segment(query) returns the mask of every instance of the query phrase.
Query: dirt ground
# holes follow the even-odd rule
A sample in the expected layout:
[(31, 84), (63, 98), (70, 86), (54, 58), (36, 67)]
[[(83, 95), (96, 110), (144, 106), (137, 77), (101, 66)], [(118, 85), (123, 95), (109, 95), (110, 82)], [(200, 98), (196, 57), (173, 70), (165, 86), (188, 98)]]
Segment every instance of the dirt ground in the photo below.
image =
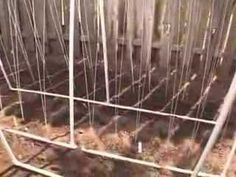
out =
[[(92, 176), (110, 177), (111, 176), (117, 177), (122, 176), (149, 177), (157, 176), (166, 177), (185, 176), (180, 174), (172, 173), (168, 171), (152, 169), (128, 163), (120, 162), (93, 156), (83, 153), (79, 149), (70, 151), (53, 146), (49, 147), (45, 147), (45, 144), (28, 140), (24, 138), (17, 137), (6, 133), (8, 140), (18, 159), (24, 162), (27, 162), (38, 167), (47, 169), (69, 177)], [(110, 131), (99, 137), (98, 130), (87, 126), (87, 123), (83, 123), (76, 131), (76, 142), (79, 144), (91, 149), (104, 150), (125, 156), (131, 157), (158, 163), (162, 165), (174, 165), (178, 167), (192, 168), (201, 150), (200, 144), (193, 141), (188, 137), (177, 143), (169, 142), (165, 139), (158, 137), (151, 138), (149, 142), (143, 142), (143, 153), (137, 153), (137, 144), (132, 143), (130, 133), (122, 130), (115, 132)], [(224, 163), (232, 145), (232, 139), (221, 138), (208, 157), (202, 171), (216, 174), (220, 174), (223, 168)], [(41, 176), (13, 167), (7, 155), (1, 145), (0, 152), (0, 176), (8, 177), (12, 176), (16, 177)], [(58, 128), (39, 126), (40, 122), (30, 122), (30, 128), (34, 127), (34, 131), (38, 134), (45, 134), (45, 129), (49, 129), (49, 138), (63, 135), (68, 130), (66, 126)], [(232, 177), (236, 175), (236, 155), (227, 176)], [(68, 141), (68, 136), (60, 138), (56, 141)], [(10, 117), (5, 120), (11, 121)]]

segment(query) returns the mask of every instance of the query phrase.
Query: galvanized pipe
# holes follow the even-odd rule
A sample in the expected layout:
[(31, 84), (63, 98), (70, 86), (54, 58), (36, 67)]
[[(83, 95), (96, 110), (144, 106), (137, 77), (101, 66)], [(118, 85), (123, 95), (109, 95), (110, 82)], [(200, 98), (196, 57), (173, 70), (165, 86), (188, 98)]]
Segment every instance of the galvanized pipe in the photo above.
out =
[(235, 100), (236, 96), (236, 71), (235, 73), (232, 82), (228, 91), (228, 92), (225, 97), (217, 120), (214, 128), (206, 146), (198, 162), (195, 167), (194, 172), (192, 175), (192, 177), (196, 177), (207, 157), (207, 156), (213, 147), (216, 142), (219, 135), (224, 124), (231, 109)]

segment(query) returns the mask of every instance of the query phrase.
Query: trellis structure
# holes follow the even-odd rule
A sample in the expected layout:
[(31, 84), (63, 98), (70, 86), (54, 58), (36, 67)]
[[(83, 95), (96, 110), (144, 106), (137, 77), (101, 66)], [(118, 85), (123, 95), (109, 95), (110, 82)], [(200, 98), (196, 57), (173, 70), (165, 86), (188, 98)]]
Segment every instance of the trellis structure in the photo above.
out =
[[(10, 77), (15, 75), (11, 71), (10, 76), (5, 68), (5, 63), (1, 58), (0, 63), (0, 67), (7, 84), (10, 90), (20, 93), (22, 92), (42, 95), (42, 101), (46, 96), (50, 96), (69, 100), (69, 113), (70, 143), (65, 143), (51, 140), (40, 136), (10, 128), (1, 127), (0, 135), (1, 140), (9, 155), (14, 165), (48, 176), (52, 176), (59, 177), (60, 175), (20, 162), (15, 156), (5, 137), (4, 132), (15, 134), (26, 138), (71, 149), (81, 148), (83, 152), (109, 158), (161, 169), (166, 169), (171, 171), (189, 175), (193, 177), (197, 176), (210, 177), (225, 176), (234, 155), (236, 147), (236, 137), (231, 151), (227, 158), (227, 162), (221, 175), (204, 173), (200, 170), (210, 151), (213, 147), (231, 109), (236, 96), (236, 74), (234, 75), (229, 89), (219, 110), (218, 118), (214, 120), (208, 120), (195, 117), (191, 117), (191, 113), (204, 101), (211, 88), (219, 77), (218, 75), (210, 75), (208, 84), (201, 92), (201, 96), (186, 115), (177, 115), (174, 111), (168, 114), (165, 109), (170, 106), (174, 109), (173, 102), (179, 99), (180, 95), (185, 93), (187, 88), (194, 82), (199, 74), (197, 73), (190, 74), (189, 67), (183, 67), (180, 73), (181, 80), (178, 89), (164, 107), (159, 111), (143, 108), (142, 107), (143, 102), (150, 98), (152, 94), (170, 80), (170, 78), (176, 76), (177, 68), (173, 69), (167, 67), (167, 76), (154, 87), (150, 89), (146, 95), (140, 96), (137, 103), (130, 106), (121, 104), (115, 99), (121, 97), (126, 91), (132, 89), (133, 85), (139, 84), (144, 78), (148, 78), (150, 83), (152, 71), (156, 70), (151, 68), (151, 60), (152, 36), (148, 36), (149, 30), (145, 28), (141, 44), (149, 49), (142, 52), (141, 56), (140, 66), (143, 66), (147, 72), (139, 71), (139, 79), (136, 81), (132, 75), (132, 83), (126, 88), (112, 96), (109, 85), (116, 80), (109, 80), (109, 61), (107, 41), (107, 34), (104, 11), (104, 0), (97, 0), (97, 8), (98, 15), (97, 19), (98, 27), (98, 33), (101, 32), (102, 40), (103, 62), (106, 99), (102, 101), (88, 98), (89, 93), (84, 97), (75, 95), (74, 89), (76, 76), (75, 71), (75, 59), (74, 54), (76, 38), (75, 35), (76, 22), (75, 17), (78, 16), (80, 27), (82, 22), (81, 12), (76, 13), (76, 7), (81, 7), (80, 1), (70, 0), (69, 36), (69, 52), (68, 59), (65, 53), (65, 61), (68, 62), (69, 74), (69, 95), (51, 92), (40, 86), (40, 90), (34, 90), (25, 88), (21, 88), (20, 81), (14, 86)], [(197, 164), (193, 170), (189, 169), (183, 169), (172, 166), (163, 166), (155, 163), (126, 157), (110, 153), (84, 147), (78, 147), (75, 142), (75, 122), (74, 118), (75, 108), (75, 101), (86, 103), (89, 107), (91, 104), (101, 106), (128, 111), (134, 111), (138, 113), (147, 113), (153, 115), (158, 115), (164, 118), (179, 119), (185, 121), (189, 121), (211, 125), (214, 127), (210, 137)], [(193, 28), (189, 28), (187, 32), (188, 40), (183, 53), (183, 66), (187, 65), (192, 62), (187, 58), (191, 58), (191, 53), (193, 49), (193, 39), (191, 39), (191, 35), (195, 34)], [(42, 59), (42, 65), (44, 74), (46, 73), (45, 64), (46, 64), (45, 55), (45, 48), (41, 46), (40, 40), (37, 39), (39, 34), (37, 30), (34, 31), (35, 40), (35, 44), (38, 54)], [(225, 52), (233, 19), (234, 11), (232, 10), (226, 30), (225, 38), (221, 37), (223, 41), (221, 52)], [(174, 37), (173, 30), (168, 29), (167, 58), (168, 61), (163, 61), (169, 63), (170, 61), (170, 51), (174, 48), (172, 42)], [(193, 13), (197, 0), (192, 0), (190, 6), (189, 25), (194, 24)], [(127, 45), (129, 56), (132, 56), (134, 50), (131, 46), (133, 36), (128, 33), (127, 36), (128, 40)], [(20, 37), (17, 33), (18, 28), (16, 18), (13, 10), (12, 19), (15, 26), (17, 43), (22, 43)], [(206, 41), (209, 35), (206, 31), (203, 42), (202, 50), (205, 50), (210, 43)], [(153, 28), (152, 17), (150, 21), (144, 20), (143, 25)], [(207, 32), (208, 30), (210, 21), (213, 19), (211, 14), (215, 11), (211, 9), (207, 22)], [(135, 1), (129, 0), (127, 10), (132, 10)], [(151, 119), (143, 124), (139, 128), (141, 129), (151, 123), (155, 119)], [(175, 23), (168, 15), (168, 28)], [(114, 22), (114, 35), (117, 39), (118, 34), (116, 23)], [(133, 19), (131, 15), (127, 27), (132, 31), (133, 26), (129, 24)], [(114, 47), (116, 57), (118, 49), (118, 44), (116, 39)], [(135, 67), (131, 58), (131, 72), (133, 76)], [(87, 59), (90, 63), (88, 55), (79, 62), (83, 65)], [(212, 55), (208, 47), (206, 61)], [(215, 63), (220, 67), (225, 56), (221, 56), (220, 63)], [(84, 46), (81, 46), (83, 53), (89, 53)], [(83, 36), (84, 31), (83, 27), (81, 27), (80, 32)], [(125, 74), (120, 72), (120, 75), (115, 77), (121, 77)], [(47, 115), (45, 115), (45, 122), (47, 125)], [(170, 134), (171, 137), (178, 125)], [(201, 53), (201, 60), (203, 60), (203, 55)], [(115, 123), (119, 117), (113, 120)], [(146, 82), (140, 84), (145, 86)], [(151, 1), (148, 3), (153, 3), (156, 1)], [(93, 66), (89, 68), (93, 71)], [(39, 76), (39, 86), (41, 81)], [(178, 51), (181, 47), (177, 46)], [(187, 75), (184, 74), (185, 68)], [(14, 63), (16, 66), (20, 63)], [(95, 86), (94, 93), (97, 90)], [(118, 13), (115, 10), (114, 14)], [(21, 46), (15, 46), (18, 47), (24, 48)], [(235, 2), (232, 4), (235, 6)], [(30, 67), (30, 63), (27, 65)]]

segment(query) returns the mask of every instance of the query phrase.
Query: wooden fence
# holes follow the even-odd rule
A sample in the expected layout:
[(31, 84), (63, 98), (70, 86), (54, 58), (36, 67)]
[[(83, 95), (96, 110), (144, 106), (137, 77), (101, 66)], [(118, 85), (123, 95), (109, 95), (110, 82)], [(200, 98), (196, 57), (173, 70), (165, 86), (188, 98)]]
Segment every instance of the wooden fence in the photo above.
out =
[[(217, 55), (222, 55), (221, 51), (227, 34), (227, 28), (230, 21), (230, 16), (233, 12), (234, 0), (214, 0), (214, 4), (212, 0), (105, 0), (105, 13), (106, 31), (108, 47), (108, 57), (111, 61), (119, 50), (119, 46), (123, 46), (127, 60), (131, 59), (135, 59), (137, 55), (141, 55), (143, 63), (148, 65), (153, 60), (158, 60), (158, 65), (165, 68), (170, 61), (170, 51), (181, 51), (181, 61), (187, 63), (194, 54), (204, 55), (207, 49), (212, 56)], [(69, 0), (0, 0), (0, 27), (1, 41), (7, 52), (11, 51), (13, 44), (12, 38), (17, 34), (17, 41), (23, 43), (27, 52), (35, 52), (35, 38), (38, 38), (45, 48), (46, 53), (53, 54), (62, 54), (67, 51), (69, 24)], [(90, 45), (91, 53), (91, 57), (94, 57), (96, 48), (97, 41), (101, 42), (101, 36), (99, 32), (99, 18), (97, 4), (98, 0), (77, 0), (76, 29), (75, 39), (81, 42), (76, 42), (76, 56), (81, 56), (80, 43), (84, 42)], [(227, 44), (227, 49), (230, 54), (235, 48), (236, 21), (234, 17)], [(158, 54), (154, 55), (155, 51)]]

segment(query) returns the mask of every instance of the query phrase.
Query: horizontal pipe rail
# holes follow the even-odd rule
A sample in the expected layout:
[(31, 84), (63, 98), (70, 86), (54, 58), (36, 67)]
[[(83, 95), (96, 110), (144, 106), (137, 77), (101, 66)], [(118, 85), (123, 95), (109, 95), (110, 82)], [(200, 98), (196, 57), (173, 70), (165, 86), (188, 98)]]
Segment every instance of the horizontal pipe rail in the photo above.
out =
[[(179, 168), (171, 166), (164, 166), (151, 162), (149, 162), (142, 160), (130, 158), (119, 155), (117, 155), (107, 152), (95, 150), (87, 149), (85, 147), (81, 147), (82, 151), (88, 154), (97, 155), (111, 159), (127, 162), (145, 166), (153, 168), (171, 170), (169, 171), (176, 172), (186, 174), (190, 174), (194, 173), (191, 170)], [(72, 150), (77, 148), (77, 146), (71, 146), (71, 144), (57, 142), (35, 135), (30, 134), (32, 133), (22, 132), (17, 130), (9, 129), (3, 129), (3, 131), (14, 134), (18, 135), (37, 141), (53, 145), (64, 147)], [(14, 164), (21, 167), (47, 176), (54, 177), (60, 177), (55, 174), (51, 173), (52, 172), (47, 173), (48, 171), (31, 166), (27, 164), (22, 163), (16, 160)], [(210, 174), (202, 172), (199, 172), (198, 176), (205, 177), (221, 177), (218, 175)]]
[[(178, 115), (170, 113), (166, 113), (159, 111), (154, 111), (146, 109), (140, 108), (131, 107), (131, 106), (118, 105), (110, 103), (98, 101), (86, 99), (78, 97), (74, 97), (73, 99), (77, 101), (85, 102), (87, 103), (100, 105), (109, 107), (114, 108), (122, 109), (127, 110), (141, 112), (146, 113), (163, 116), (166, 117), (172, 117), (176, 118), (181, 119), (192, 121), (202, 122), (203, 123), (210, 124), (214, 125), (216, 123), (215, 121), (200, 119), (188, 116), (182, 115)], [(69, 99), (70, 97), (66, 95), (58, 94), (54, 93), (50, 93), (41, 91), (31, 90), (16, 88), (11, 87), (10, 89), (14, 91), (18, 91), (30, 93), (34, 93), (43, 95), (57, 97)]]

